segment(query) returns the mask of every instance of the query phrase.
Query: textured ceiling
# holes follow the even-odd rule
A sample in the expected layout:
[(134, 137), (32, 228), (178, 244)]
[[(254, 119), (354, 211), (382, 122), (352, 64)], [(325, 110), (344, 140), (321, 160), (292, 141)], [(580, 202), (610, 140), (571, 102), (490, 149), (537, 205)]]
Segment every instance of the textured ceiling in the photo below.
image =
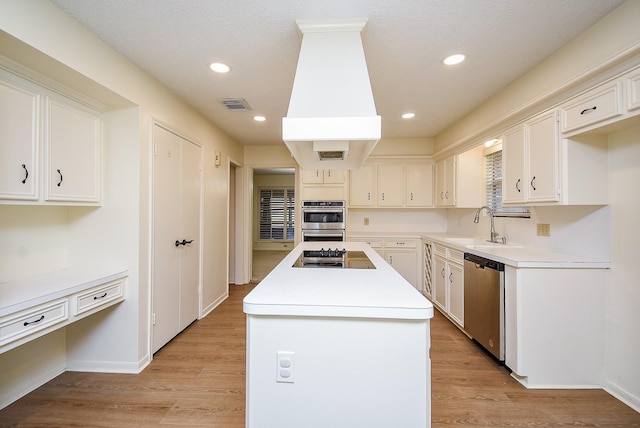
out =
[[(107, 1), (69, 0), (51, 1), (111, 46), (164, 84), (243, 145), (281, 144), (281, 119), (286, 115), (300, 46), (300, 38), (295, 19), (367, 17), (368, 21), (363, 40), (377, 111), (382, 117), (382, 138), (417, 138), (434, 136), (564, 45), (623, 2), (619, 0), (273, 0), (113, 0)], [(218, 102), (219, 98), (245, 98), (252, 108), (250, 112), (230, 112)], [(447, 54), (465, 52), (468, 60), (448, 69), (440, 63)], [(208, 69), (208, 64), (215, 61), (227, 62), (233, 69), (228, 75), (216, 75)], [(409, 110), (417, 113), (413, 120), (402, 120), (399, 115)], [(252, 117), (259, 114), (267, 117), (267, 122), (254, 122)]]

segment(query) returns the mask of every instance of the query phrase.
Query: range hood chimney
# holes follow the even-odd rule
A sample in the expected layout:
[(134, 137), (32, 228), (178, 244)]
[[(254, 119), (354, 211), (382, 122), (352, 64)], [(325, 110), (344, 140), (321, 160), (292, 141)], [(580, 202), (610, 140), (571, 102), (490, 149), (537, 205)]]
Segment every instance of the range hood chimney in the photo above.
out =
[(377, 115), (362, 44), (361, 34), (368, 19), (320, 21), (314, 20), (296, 20), (302, 35), (302, 42), (287, 117), (283, 118), (283, 140), (302, 169), (358, 169), (369, 155), (381, 137), (381, 117)]

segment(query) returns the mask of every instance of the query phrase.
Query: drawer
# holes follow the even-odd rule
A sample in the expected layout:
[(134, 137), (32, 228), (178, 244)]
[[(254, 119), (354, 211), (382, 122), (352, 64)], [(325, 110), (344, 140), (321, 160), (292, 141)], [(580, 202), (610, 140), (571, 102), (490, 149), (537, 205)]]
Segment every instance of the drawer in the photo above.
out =
[(628, 76), (626, 80), (627, 92), (627, 107), (629, 111), (632, 111), (640, 108), (640, 71), (636, 71), (636, 72)]
[(594, 89), (568, 102), (560, 107), (561, 117), (561, 131), (566, 132), (570, 131), (593, 124), (618, 116), (622, 114), (621, 104), (620, 99), (622, 91), (620, 82), (614, 82)]
[(382, 239), (378, 238), (350, 238), (349, 241), (356, 242), (362, 242), (366, 243), (373, 248), (382, 248), (383, 246)]
[(385, 248), (417, 248), (418, 246), (419, 240), (415, 239), (386, 239), (385, 242)]
[(443, 257), (444, 258), (448, 257), (447, 256), (447, 247), (437, 244), (434, 243), (433, 246), (433, 250), (435, 254)]
[(14, 314), (8, 315), (0, 319), (0, 345), (6, 344), (42, 330), (59, 323), (64, 322), (69, 319), (68, 302), (67, 298), (51, 303), (42, 305), (24, 310)]
[(124, 295), (124, 280), (119, 280), (104, 284), (82, 293), (74, 296), (73, 299), (75, 308), (74, 313), (75, 316), (99, 307), (107, 306), (116, 300), (121, 300)]
[(464, 253), (460, 251), (449, 248), (447, 248), (448, 252), (447, 257), (450, 261), (462, 264), (464, 263)]

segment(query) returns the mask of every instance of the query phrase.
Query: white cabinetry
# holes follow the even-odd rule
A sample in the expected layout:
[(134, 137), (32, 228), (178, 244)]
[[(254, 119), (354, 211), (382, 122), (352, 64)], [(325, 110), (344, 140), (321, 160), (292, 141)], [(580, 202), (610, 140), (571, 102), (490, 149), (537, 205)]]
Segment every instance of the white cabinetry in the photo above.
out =
[(634, 111), (640, 108), (640, 70), (635, 70), (627, 75), (625, 85), (627, 89), (627, 109), (630, 111)]
[(3, 297), (0, 307), (0, 354), (63, 327), (124, 300), (126, 295), (125, 286), (127, 271), (117, 271), (106, 273), (96, 273), (88, 271), (64, 270), (27, 279), (8, 282), (0, 284), (0, 293)]
[(433, 288), (431, 296), (432, 300), (443, 313), (460, 327), (464, 327), (464, 278), (463, 259), (464, 255), (461, 251), (438, 244), (432, 243), (432, 247), (434, 256), (432, 265), (433, 269), (431, 276)]
[(357, 207), (402, 208), (420, 208), (433, 206), (433, 164), (425, 162), (387, 162), (363, 165), (360, 169), (350, 171), (350, 192), (349, 207)]
[(503, 203), (554, 202), (559, 200), (558, 181), (558, 135), (556, 115), (555, 110), (550, 110), (506, 131), (503, 136)]
[(556, 268), (517, 268), (505, 266), (505, 364), (513, 371), (512, 376), (529, 388), (587, 388), (601, 385), (605, 345), (605, 311), (601, 302), (607, 283), (608, 269)]
[(409, 163), (405, 165), (405, 205), (408, 207), (429, 207), (433, 206), (433, 164), (411, 164)]
[(6, 73), (1, 73), (0, 78), (0, 199), (29, 200), (38, 200), (38, 194), (38, 160), (39, 138), (38, 126), (40, 103), (40, 97), (36, 92), (35, 88), (27, 88), (26, 85), (19, 86), (7, 80), (1, 80), (8, 77)]
[[(25, 80), (6, 71), (0, 71), (0, 203), (15, 204), (99, 205), (101, 197), (101, 115), (98, 111)], [(39, 190), (44, 188), (44, 194)]]
[(100, 118), (96, 113), (70, 100), (47, 97), (47, 113), (45, 143), (46, 151), (46, 192), (45, 199), (49, 201), (88, 202), (99, 202), (100, 198)]
[(614, 81), (594, 88), (560, 106), (561, 118), (561, 130), (566, 133), (593, 125), (602, 123), (610, 119), (615, 118), (623, 114), (623, 110), (621, 101), (622, 87), (622, 82)]
[(372, 207), (376, 205), (375, 196), (375, 165), (362, 165), (359, 169), (350, 171), (350, 180), (349, 205), (353, 207)]
[(368, 244), (386, 260), (399, 273), (418, 290), (422, 291), (421, 276), (421, 266), (419, 262), (421, 251), (420, 239), (414, 238), (410, 238), (398, 236), (394, 237), (378, 237), (359, 236), (355, 237), (349, 237), (348, 241), (357, 242), (364, 242)]
[(400, 190), (404, 189), (404, 164), (377, 164), (377, 205), (380, 207), (403, 207), (404, 203), (404, 192)]
[(436, 205), (443, 207), (478, 207), (483, 205), (483, 166), (482, 147), (480, 147), (440, 160), (436, 165)]
[(345, 170), (319, 170), (315, 169), (313, 170), (302, 170), (302, 180), (303, 184), (345, 184)]

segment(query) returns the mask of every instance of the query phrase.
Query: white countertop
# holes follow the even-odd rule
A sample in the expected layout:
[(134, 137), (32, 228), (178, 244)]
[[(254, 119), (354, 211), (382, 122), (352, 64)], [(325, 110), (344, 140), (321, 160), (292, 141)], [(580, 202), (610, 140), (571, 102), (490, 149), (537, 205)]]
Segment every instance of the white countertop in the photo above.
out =
[(443, 233), (434, 233), (430, 234), (423, 234), (422, 237), (440, 244), (457, 249), (461, 251), (471, 253), (518, 268), (573, 268), (596, 269), (605, 269), (610, 267), (610, 261), (595, 260), (564, 254), (557, 253), (529, 246), (494, 244), (481, 239)]
[[(400, 319), (426, 320), (433, 317), (433, 305), (397, 272), (377, 253), (366, 244), (357, 242), (303, 242), (294, 248), (260, 283), (243, 301), (244, 312), (251, 315), (342, 317)], [(317, 268), (291, 267), (303, 250), (337, 248), (344, 248), (350, 251), (364, 251), (377, 269), (333, 268)]]
[(49, 301), (76, 293), (100, 284), (126, 277), (129, 272), (125, 269), (105, 269), (98, 270), (67, 269), (9, 282), (0, 283), (0, 316), (2, 316)]

